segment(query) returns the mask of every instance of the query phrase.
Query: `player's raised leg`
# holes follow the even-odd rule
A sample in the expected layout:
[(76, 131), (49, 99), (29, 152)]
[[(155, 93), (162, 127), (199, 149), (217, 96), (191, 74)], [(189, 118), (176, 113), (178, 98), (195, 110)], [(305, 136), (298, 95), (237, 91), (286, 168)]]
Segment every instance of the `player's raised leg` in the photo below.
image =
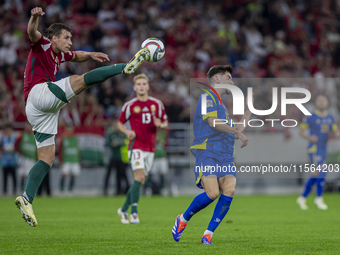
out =
[(209, 175), (207, 176), (202, 176), (201, 183), (205, 191), (194, 198), (192, 202), (184, 213), (177, 216), (174, 226), (172, 230), (173, 239), (178, 242), (180, 239), (185, 228), (191, 217), (206, 207), (216, 199), (219, 195), (219, 191), (217, 177), (216, 175)]
[(236, 185), (236, 177), (232, 175), (227, 175), (218, 179), (219, 186), (222, 191), (222, 192), (216, 205), (214, 211), (212, 218), (209, 224), (207, 229), (204, 233), (202, 238), (201, 241), (202, 244), (211, 245), (213, 245), (212, 244), (211, 240), (214, 232), (219, 225), (222, 221), (228, 212), (232, 201)]
[(70, 77), (70, 84), (73, 91), (76, 95), (80, 94), (83, 91), (87, 89), (93, 85), (100, 83), (116, 75), (121, 74), (133, 74), (140, 65), (142, 63), (150, 58), (150, 54), (149, 49), (143, 48), (135, 54), (135, 56), (127, 63), (121, 63), (103, 67), (97, 68), (85, 74), (81, 75), (74, 75)]

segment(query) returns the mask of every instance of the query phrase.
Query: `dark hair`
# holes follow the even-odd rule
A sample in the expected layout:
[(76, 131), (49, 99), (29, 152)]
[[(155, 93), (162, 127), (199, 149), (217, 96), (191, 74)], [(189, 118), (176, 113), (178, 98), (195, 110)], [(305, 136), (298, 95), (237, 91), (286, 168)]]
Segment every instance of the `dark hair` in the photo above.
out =
[(233, 72), (233, 67), (230, 65), (214, 65), (216, 66), (211, 67), (208, 72), (207, 75), (208, 80), (210, 83), (210, 80), (214, 75), (219, 74), (223, 74), (227, 72), (229, 72), (231, 75)]
[(72, 31), (69, 26), (66, 25), (62, 23), (55, 23), (51, 25), (45, 30), (45, 31), (49, 40), (51, 40), (54, 35), (58, 37), (59, 37), (62, 32), (62, 30), (65, 30), (71, 33), (72, 35)]

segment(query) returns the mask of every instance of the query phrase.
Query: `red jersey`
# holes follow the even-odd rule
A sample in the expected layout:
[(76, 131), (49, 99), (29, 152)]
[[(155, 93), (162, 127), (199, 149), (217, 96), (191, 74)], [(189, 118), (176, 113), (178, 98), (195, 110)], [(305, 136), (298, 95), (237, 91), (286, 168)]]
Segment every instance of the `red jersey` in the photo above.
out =
[(29, 40), (31, 48), (25, 70), (24, 77), (24, 96), (26, 100), (29, 93), (32, 88), (37, 84), (47, 82), (54, 82), (59, 69), (61, 63), (72, 60), (74, 52), (70, 51), (65, 54), (61, 52), (57, 54), (53, 52), (50, 40), (47, 38), (42, 36), (38, 41), (34, 43)]
[(122, 109), (122, 112), (119, 118), (120, 122), (124, 123), (130, 120), (131, 130), (134, 130), (136, 134), (136, 137), (132, 148), (130, 148), (131, 140), (128, 149), (139, 149), (143, 151), (151, 152), (155, 152), (155, 137), (157, 128), (154, 124), (153, 117), (159, 118), (162, 122), (168, 119), (166, 114), (163, 103), (159, 100), (155, 98), (149, 96), (147, 102), (142, 102), (135, 98), (125, 103)]

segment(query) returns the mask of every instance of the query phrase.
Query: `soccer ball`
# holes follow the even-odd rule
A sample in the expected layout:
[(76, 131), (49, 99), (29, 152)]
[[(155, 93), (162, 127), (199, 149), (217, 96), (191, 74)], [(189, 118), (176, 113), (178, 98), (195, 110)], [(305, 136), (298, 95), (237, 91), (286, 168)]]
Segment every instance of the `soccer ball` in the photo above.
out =
[(150, 60), (147, 62), (156, 62), (160, 61), (163, 57), (165, 53), (165, 48), (163, 42), (156, 38), (149, 38), (143, 42), (141, 46), (141, 49), (146, 48), (148, 48), (150, 52)]

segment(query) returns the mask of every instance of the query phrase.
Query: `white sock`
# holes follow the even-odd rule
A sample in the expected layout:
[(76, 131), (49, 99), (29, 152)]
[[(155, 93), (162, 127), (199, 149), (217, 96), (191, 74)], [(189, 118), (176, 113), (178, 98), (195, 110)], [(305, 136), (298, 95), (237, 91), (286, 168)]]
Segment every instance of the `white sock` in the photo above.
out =
[(187, 219), (186, 221), (184, 217), (183, 218), (183, 213), (180, 217), (180, 221), (185, 222), (183, 223), (188, 223)]
[(27, 201), (29, 201), (28, 197), (25, 191), (22, 196), (26, 198)]
[(206, 230), (204, 233), (204, 235), (208, 234), (212, 237), (213, 236), (213, 232), (212, 231)]

